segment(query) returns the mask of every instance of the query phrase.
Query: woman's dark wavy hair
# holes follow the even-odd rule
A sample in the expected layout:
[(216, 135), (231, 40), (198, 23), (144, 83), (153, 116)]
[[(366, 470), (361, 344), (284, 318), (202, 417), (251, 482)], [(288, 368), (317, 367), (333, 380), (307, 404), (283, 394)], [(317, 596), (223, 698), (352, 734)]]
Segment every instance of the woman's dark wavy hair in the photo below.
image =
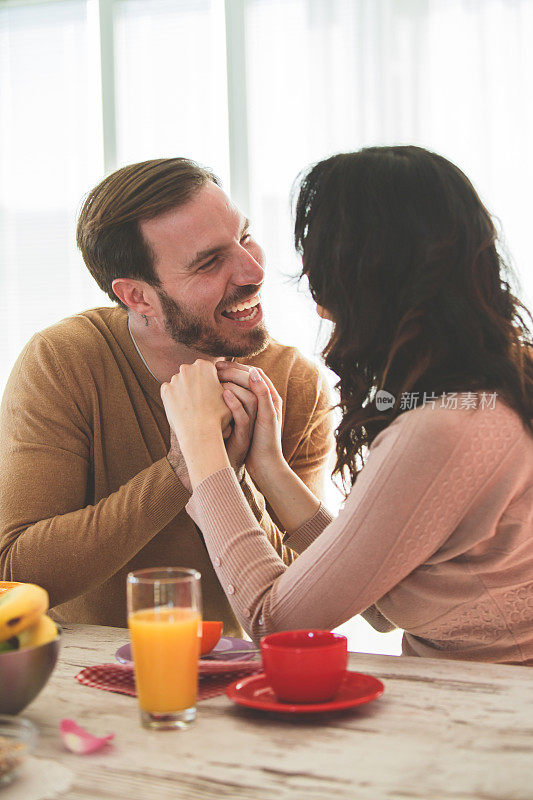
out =
[[(346, 487), (358, 477), (367, 447), (402, 411), (400, 404), (402, 393), (441, 393), (471, 391), (497, 392), (519, 415), (533, 433), (533, 354), (529, 312), (512, 293), (508, 280), (511, 273), (497, 250), (497, 232), (490, 216), (467, 177), (447, 159), (417, 146), (366, 147), (358, 152), (336, 155), (318, 163), (300, 177), (295, 209), (295, 244), (303, 259), (302, 275), (307, 276), (313, 299), (330, 313), (336, 324), (324, 352), (325, 362), (339, 377), (341, 422), (336, 432), (337, 460), (334, 473), (340, 475)], [(376, 410), (373, 399), (380, 388), (395, 396), (395, 404), (386, 412)]]

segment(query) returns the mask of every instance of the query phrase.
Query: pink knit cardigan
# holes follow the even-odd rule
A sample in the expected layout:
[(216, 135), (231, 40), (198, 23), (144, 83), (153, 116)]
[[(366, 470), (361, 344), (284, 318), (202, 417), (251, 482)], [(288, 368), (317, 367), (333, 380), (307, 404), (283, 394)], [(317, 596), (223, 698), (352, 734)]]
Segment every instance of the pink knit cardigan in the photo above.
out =
[(321, 507), (312, 519), (286, 537), (285, 543), (302, 555), (287, 568), (270, 545), (247, 504), (232, 469), (227, 468), (210, 476), (196, 488), (186, 510), (201, 529), (220, 581), (241, 624), (254, 639), (276, 630), (306, 628), (333, 628), (373, 605), (389, 620), (404, 631), (403, 650), (404, 654), (509, 663), (533, 664), (533, 437), (513, 410), (498, 399), (494, 408), (454, 409), (428, 406), (405, 412), (374, 439), (366, 464), (337, 519)]

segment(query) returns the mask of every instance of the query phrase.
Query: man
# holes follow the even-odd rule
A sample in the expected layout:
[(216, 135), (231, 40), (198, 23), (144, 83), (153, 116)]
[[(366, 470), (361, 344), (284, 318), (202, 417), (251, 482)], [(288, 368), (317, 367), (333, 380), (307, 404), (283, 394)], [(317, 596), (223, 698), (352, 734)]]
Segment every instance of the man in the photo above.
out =
[[(184, 510), (190, 495), (187, 473), (176, 442), (172, 441), (160, 394), (160, 384), (198, 357), (210, 359), (234, 358), (261, 367), (270, 376), (284, 401), (283, 449), (291, 465), (314, 492), (320, 492), (331, 441), (329, 419), (322, 413), (328, 406), (328, 393), (317, 369), (292, 348), (270, 341), (261, 315), (260, 292), (264, 276), (264, 256), (245, 219), (222, 191), (215, 176), (189, 160), (179, 158), (150, 161), (122, 168), (103, 180), (87, 197), (78, 222), (77, 243), (96, 282), (119, 306), (89, 310), (67, 319), (34, 336), (19, 357), (6, 388), (0, 414), (0, 567), (5, 579), (35, 582), (47, 588), (57, 620), (125, 626), (125, 577), (130, 570), (161, 565), (181, 565), (201, 571), (205, 619), (223, 619), (227, 635), (241, 632), (214, 571), (200, 533)], [(237, 452), (229, 424), (226, 430), (228, 452), (252, 510), (283, 559), (289, 564), (295, 554), (283, 546), (283, 536), (243, 467), (244, 454)], [(244, 389), (248, 414), (255, 412)]]

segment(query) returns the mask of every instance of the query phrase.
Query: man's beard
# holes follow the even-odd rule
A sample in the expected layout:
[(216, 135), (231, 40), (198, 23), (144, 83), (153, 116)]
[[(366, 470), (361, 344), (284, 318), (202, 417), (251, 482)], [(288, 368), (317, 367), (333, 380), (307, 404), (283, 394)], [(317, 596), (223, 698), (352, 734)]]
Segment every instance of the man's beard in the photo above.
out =
[(257, 326), (249, 330), (245, 341), (239, 343), (229, 338), (221, 337), (214, 327), (185, 309), (170, 297), (164, 290), (157, 289), (165, 319), (164, 326), (167, 333), (176, 343), (189, 347), (206, 355), (218, 357), (249, 357), (259, 354), (268, 346), (269, 336), (263, 321)]

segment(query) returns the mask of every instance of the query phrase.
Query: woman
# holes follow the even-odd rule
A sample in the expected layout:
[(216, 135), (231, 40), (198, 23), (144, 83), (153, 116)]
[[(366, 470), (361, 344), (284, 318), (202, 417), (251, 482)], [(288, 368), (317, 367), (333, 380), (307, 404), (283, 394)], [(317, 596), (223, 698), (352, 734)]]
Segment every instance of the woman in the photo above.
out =
[[(335, 521), (288, 467), (280, 448), (281, 407), (278, 395), (267, 377), (243, 365), (197, 361), (162, 387), (162, 398), (185, 457), (194, 491), (187, 509), (202, 531), (219, 579), (245, 629), (256, 639), (273, 630), (310, 627), (333, 628), (373, 605), (377, 619), (404, 628), (404, 654), (533, 665), (533, 360), (526, 311), (511, 294), (496, 247), (496, 233), (490, 217), (466, 176), (446, 159), (418, 147), (377, 147), (335, 156), (315, 165), (302, 179), (296, 207), (295, 239), (319, 314), (335, 323), (325, 354), (326, 364), (338, 374), (342, 420), (336, 432), (337, 471), (353, 484), (344, 507)], [(234, 388), (223, 393), (235, 421), (235, 431), (247, 449), (250, 424), (239, 396), (245, 386), (257, 396), (257, 417), (246, 465), (287, 532), (286, 544), (302, 554), (289, 568), (275, 554), (248, 508), (226, 456), (214, 390), (217, 374)]]

